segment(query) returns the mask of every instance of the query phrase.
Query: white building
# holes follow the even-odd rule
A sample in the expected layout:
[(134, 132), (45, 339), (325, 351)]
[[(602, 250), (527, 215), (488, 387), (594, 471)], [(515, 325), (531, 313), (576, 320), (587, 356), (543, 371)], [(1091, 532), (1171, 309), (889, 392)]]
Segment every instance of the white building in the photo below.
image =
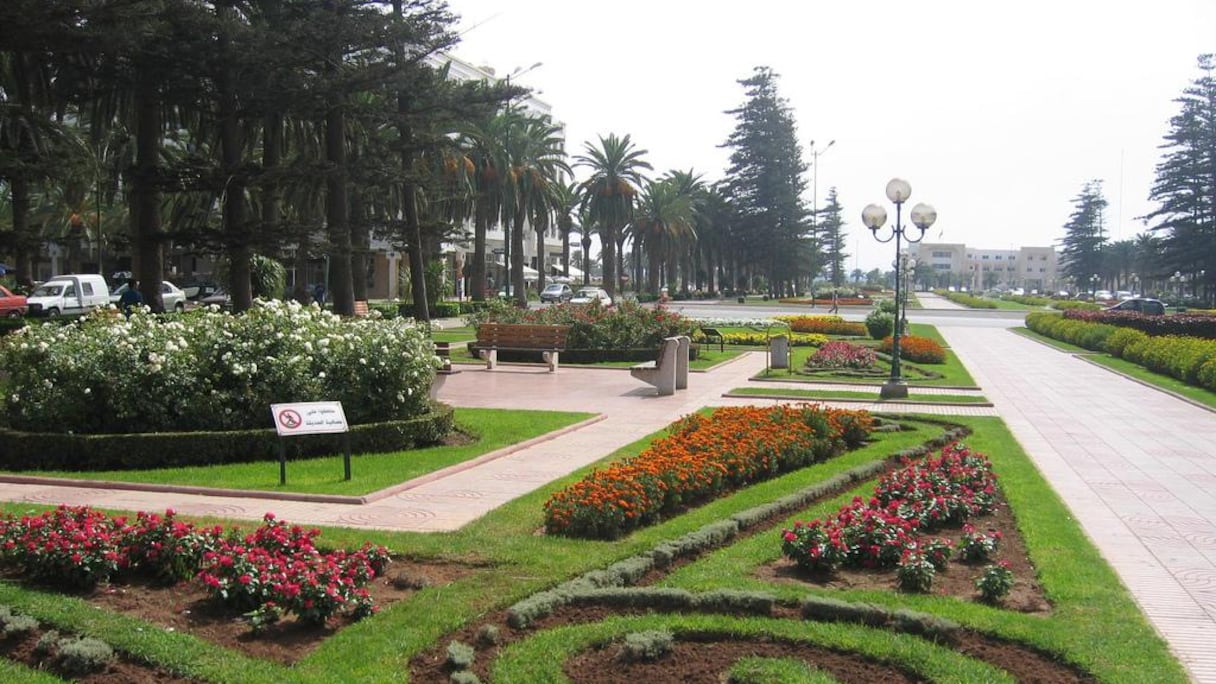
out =
[(996, 288), (1008, 289), (1021, 288), (1027, 291), (1050, 292), (1060, 289), (1059, 257), (1053, 247), (1023, 247), (1016, 249), (983, 249), (970, 247), (961, 243), (918, 243), (911, 253), (919, 264), (927, 265), (932, 270), (931, 285), (937, 287), (965, 287), (972, 291)]

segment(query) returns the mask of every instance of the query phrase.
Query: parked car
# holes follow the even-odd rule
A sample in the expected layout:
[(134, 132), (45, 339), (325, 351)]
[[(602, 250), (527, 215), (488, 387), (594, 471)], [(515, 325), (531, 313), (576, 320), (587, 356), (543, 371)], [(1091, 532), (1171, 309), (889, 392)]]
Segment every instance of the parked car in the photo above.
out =
[(568, 284), (562, 283), (552, 283), (547, 285), (540, 295), (541, 302), (563, 302), (570, 301), (574, 296), (573, 291)]
[(613, 302), (611, 297), (604, 289), (597, 287), (585, 287), (579, 289), (570, 301), (573, 304), (588, 304), (594, 301), (599, 301), (602, 306), (611, 306)]
[(15, 318), (23, 316), (28, 310), (27, 298), (23, 295), (15, 293), (0, 285), (0, 316)]
[(1165, 315), (1165, 307), (1164, 303), (1156, 299), (1142, 298), (1130, 298), (1105, 309), (1107, 311), (1130, 311), (1153, 315)]
[(63, 314), (78, 314), (105, 307), (109, 302), (107, 283), (101, 274), (73, 274), (56, 276), (40, 285), (27, 297), (28, 313), (33, 316), (43, 316), (54, 317)]
[[(185, 310), (186, 295), (182, 290), (172, 283), (168, 281), (162, 281), (161, 288), (161, 295), (165, 311), (175, 311), (180, 313)], [(128, 288), (128, 283), (124, 282), (112, 290), (109, 298), (111, 303), (117, 305), (122, 295)]]
[(201, 281), (187, 283), (182, 285), (181, 288), (185, 295), (187, 300), (197, 302), (221, 289), (219, 285), (213, 282)]
[(211, 294), (203, 297), (199, 300), (199, 304), (204, 306), (215, 305), (222, 309), (227, 310), (231, 308), (231, 296), (222, 288), (218, 288)]

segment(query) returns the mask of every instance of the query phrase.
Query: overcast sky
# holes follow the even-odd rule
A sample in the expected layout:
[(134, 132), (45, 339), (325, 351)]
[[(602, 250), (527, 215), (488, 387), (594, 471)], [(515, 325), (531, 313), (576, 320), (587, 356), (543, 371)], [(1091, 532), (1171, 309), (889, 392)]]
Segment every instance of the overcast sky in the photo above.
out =
[(831, 2), (756, 0), (745, 2), (666, 0), (590, 2), (563, 0), (449, 0), (464, 35), (454, 54), (474, 64), (492, 66), (501, 75), (542, 62), (515, 82), (537, 90), (568, 129), (567, 149), (573, 156), (602, 134), (630, 134), (659, 174), (671, 169), (693, 169), (712, 182), (723, 177), (729, 153), (719, 147), (735, 125), (727, 111), (746, 101), (740, 81), (763, 64), (779, 74), (778, 90), (791, 106), (806, 163), (812, 163), (811, 142), (820, 150), (818, 173), (807, 171), (808, 209), (814, 186), (821, 207), (830, 187), (837, 187), (849, 233), (849, 268), (890, 268), (895, 248), (877, 243), (861, 225), (860, 212), (871, 201), (892, 208), (883, 195), (887, 180), (898, 175), (911, 182), (911, 203), (932, 203), (940, 217), (926, 239), (992, 249), (1050, 245), (1058, 240), (1084, 182), (1103, 179), (1111, 239), (1130, 239), (1145, 228), (1138, 218), (1155, 207), (1147, 200), (1169, 118), (1179, 110), (1174, 100), (1199, 74), (1196, 57), (1216, 50), (1216, 0), (1023, 0), (1019, 2), (838, 0)]

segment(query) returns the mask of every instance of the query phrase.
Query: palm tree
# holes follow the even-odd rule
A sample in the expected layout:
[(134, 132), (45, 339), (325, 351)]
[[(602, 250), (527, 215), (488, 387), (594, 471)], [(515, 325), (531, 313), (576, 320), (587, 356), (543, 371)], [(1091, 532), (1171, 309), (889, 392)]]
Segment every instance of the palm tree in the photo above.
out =
[(640, 246), (645, 253), (647, 262), (646, 287), (649, 293), (657, 295), (663, 283), (670, 285), (672, 273), (668, 268), (666, 283), (660, 282), (661, 264), (665, 258), (669, 262), (682, 243), (695, 236), (693, 198), (684, 192), (676, 181), (668, 178), (646, 184), (630, 227), (631, 236), (636, 246)]
[(555, 200), (554, 209), (557, 227), (562, 237), (562, 267), (564, 276), (569, 277), (570, 239), (572, 233), (576, 227), (575, 214), (581, 201), (579, 193), (579, 187), (576, 183), (570, 182), (568, 183), (559, 183), (554, 186), (553, 200)]
[[(669, 256), (673, 268), (678, 258), (680, 262), (680, 288), (682, 292), (688, 292), (693, 269), (693, 263), (699, 233), (698, 226), (706, 221), (704, 214), (707, 208), (707, 188), (701, 176), (690, 169), (686, 171), (671, 170), (667, 176), (676, 186), (681, 194), (689, 198), (692, 219), (691, 232), (678, 237), (676, 247)], [(674, 280), (674, 275), (670, 275), (669, 280)]]
[[(516, 116), (505, 151), (509, 162), (506, 180), (506, 201), (503, 208), (512, 225), (510, 275), (516, 302), (524, 308), (527, 304), (526, 284), (524, 275), (523, 234), (525, 222), (530, 222), (538, 231), (538, 271), (543, 270), (543, 232), (548, 226), (554, 202), (552, 187), (559, 183), (559, 172), (569, 172), (569, 167), (565, 161), (564, 141), (560, 134), (561, 128), (553, 124), (549, 117)], [(543, 280), (538, 280), (538, 285), (543, 285)]]
[(613, 133), (606, 137), (600, 136), (598, 148), (589, 143), (584, 144), (585, 155), (576, 156), (576, 165), (588, 167), (592, 175), (580, 185), (589, 218), (600, 227), (603, 268), (603, 287), (613, 297), (617, 290), (616, 251), (618, 234), (631, 220), (638, 188), (645, 180), (641, 170), (653, 168), (643, 158), (647, 151), (634, 147), (629, 135), (619, 138)]

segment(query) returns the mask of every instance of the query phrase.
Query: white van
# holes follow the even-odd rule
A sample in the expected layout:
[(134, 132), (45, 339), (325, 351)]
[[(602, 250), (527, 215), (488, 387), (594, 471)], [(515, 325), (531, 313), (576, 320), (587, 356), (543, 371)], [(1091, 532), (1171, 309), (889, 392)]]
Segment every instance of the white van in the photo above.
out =
[(37, 287), (28, 297), (29, 316), (54, 316), (85, 313), (94, 309), (106, 307), (109, 303), (109, 291), (104, 277), (99, 274), (58, 275)]

